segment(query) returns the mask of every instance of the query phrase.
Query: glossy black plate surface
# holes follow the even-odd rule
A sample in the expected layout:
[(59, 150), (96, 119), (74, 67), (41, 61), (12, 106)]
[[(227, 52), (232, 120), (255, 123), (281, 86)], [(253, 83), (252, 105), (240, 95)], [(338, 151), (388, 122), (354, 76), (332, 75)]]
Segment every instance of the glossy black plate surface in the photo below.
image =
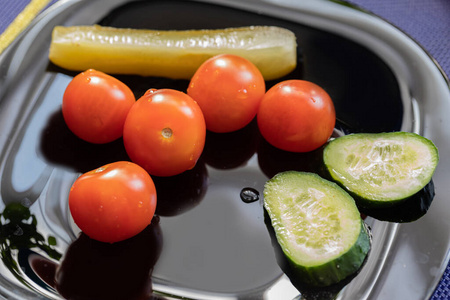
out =
[[(261, 197), (256, 201), (241, 200), (241, 191), (251, 188), (261, 195), (265, 180), (286, 168), (318, 172), (317, 153), (292, 155), (270, 147), (260, 136), (254, 123), (239, 132), (222, 135), (208, 133), (205, 151), (196, 169), (172, 178), (155, 178), (159, 195), (158, 216), (144, 233), (122, 245), (105, 245), (91, 241), (85, 236), (78, 237), (78, 231), (69, 218), (66, 201), (70, 185), (79, 174), (113, 161), (128, 159), (120, 140), (108, 145), (91, 145), (75, 138), (65, 125), (60, 110), (62, 95), (67, 84), (75, 74), (58, 68), (49, 63), (47, 57), (51, 29), (56, 25), (99, 24), (118, 27), (165, 29), (189, 29), (234, 27), (252, 25), (273, 25), (288, 28), (296, 34), (299, 48), (297, 69), (285, 78), (267, 83), (268, 87), (281, 80), (291, 78), (310, 80), (326, 88), (335, 103), (338, 118), (337, 129), (341, 132), (376, 132), (400, 130), (415, 131), (432, 137), (442, 149), (447, 148), (446, 135), (434, 129), (435, 121), (427, 117), (432, 110), (426, 101), (436, 93), (441, 97), (439, 105), (447, 109), (449, 99), (444, 80), (430, 93), (427, 80), (415, 87), (404, 66), (395, 64), (391, 49), (383, 55), (384, 45), (380, 46), (378, 35), (363, 32), (361, 40), (354, 38), (352, 30), (339, 32), (328, 23), (333, 19), (323, 15), (323, 11), (338, 9), (335, 21), (353, 29), (355, 24), (345, 24), (346, 13), (364, 14), (326, 1), (320, 8), (306, 3), (295, 9), (288, 9), (259, 1), (214, 3), (190, 1), (101, 1), (66, 1), (50, 10), (1, 58), (0, 99), (1, 198), (3, 202), (3, 225), (13, 220), (6, 212), (14, 211), (15, 203), (24, 204), (30, 210), (16, 212), (15, 225), (22, 229), (29, 228), (29, 234), (20, 233), (14, 225), (9, 235), (2, 234), (7, 255), (3, 254), (3, 264), (0, 268), (2, 293), (20, 299), (40, 296), (58, 299), (53, 282), (57, 266), (63, 262), (57, 274), (69, 274), (58, 289), (65, 295), (100, 292), (106, 299), (123, 294), (125, 299), (153, 290), (156, 294), (167, 299), (182, 297), (197, 299), (292, 299), (299, 294), (278, 266), (269, 234), (265, 225)], [(397, 252), (405, 253), (397, 242), (400, 237), (416, 240), (423, 238), (424, 233), (409, 226), (377, 221), (370, 218), (366, 220), (373, 229), (374, 247), (365, 268), (339, 296), (345, 298), (377, 298), (384, 287), (393, 296), (385, 278), (398, 272), (393, 263)], [(445, 232), (438, 232), (428, 237), (434, 248), (406, 251), (407, 255), (418, 255), (410, 261), (430, 269), (439, 269), (445, 264), (448, 239), (437, 241)], [(173, 88), (185, 91), (188, 81), (132, 76), (116, 76), (131, 87), (138, 98), (149, 88)], [(415, 272), (423, 283), (419, 297), (429, 294), (441, 271)], [(405, 42), (405, 50), (396, 50), (414, 68), (418, 61), (430, 62), (421, 56), (411, 63), (409, 45)], [(424, 77), (436, 76), (436, 69), (422, 70)], [(427, 214), (425, 221), (425, 229), (436, 229)], [(444, 177), (438, 170), (435, 182), (438, 190)], [(378, 34), (392, 35), (381, 23)], [(19, 247), (12, 250), (11, 240)], [(446, 217), (437, 213), (438, 220)]]

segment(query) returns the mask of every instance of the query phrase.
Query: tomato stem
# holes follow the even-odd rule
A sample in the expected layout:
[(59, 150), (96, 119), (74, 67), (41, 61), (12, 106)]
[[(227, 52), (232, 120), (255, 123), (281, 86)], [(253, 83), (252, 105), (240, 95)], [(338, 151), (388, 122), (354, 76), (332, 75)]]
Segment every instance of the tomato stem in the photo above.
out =
[(161, 133), (164, 138), (171, 138), (173, 133), (171, 129), (169, 128), (164, 128)]

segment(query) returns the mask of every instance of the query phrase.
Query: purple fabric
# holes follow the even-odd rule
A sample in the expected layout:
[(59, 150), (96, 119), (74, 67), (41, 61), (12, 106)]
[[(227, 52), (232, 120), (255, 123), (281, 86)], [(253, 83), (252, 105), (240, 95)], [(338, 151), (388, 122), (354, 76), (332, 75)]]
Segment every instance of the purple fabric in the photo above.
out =
[[(450, 0), (351, 0), (352, 3), (357, 5), (376, 14), (401, 29), (415, 40), (427, 50), (430, 55), (434, 57), (448, 77), (450, 74)], [(0, 34), (4, 31), (11, 22), (29, 2), (29, 0), (0, 0)], [(449, 265), (433, 295), (431, 300), (450, 299), (450, 265)], [(53, 0), (52, 3), (56, 2), (58, 0)]]
[(0, 9), (0, 33), (4, 33), (3, 32), (14, 19), (25, 7), (28, 3), (28, 1), (18, 0), (14, 1), (10, 0), (1, 0)]
[(422, 46), (438, 62), (448, 76), (450, 76), (450, 1), (448, 0), (354, 0), (349, 1), (381, 17), (402, 30), (406, 33)]
[[(0, 34), (4, 32), (4, 31), (9, 25), (26, 6), (26, 5), (30, 3), (30, 0), (0, 0)], [(53, 0), (51, 1), (50, 1), (47, 7), (58, 1), (59, 0)]]

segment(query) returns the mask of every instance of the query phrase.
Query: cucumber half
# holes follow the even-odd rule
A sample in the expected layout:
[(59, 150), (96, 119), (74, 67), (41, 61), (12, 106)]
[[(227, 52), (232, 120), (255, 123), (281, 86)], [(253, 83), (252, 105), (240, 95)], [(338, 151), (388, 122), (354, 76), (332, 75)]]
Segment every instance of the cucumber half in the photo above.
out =
[(438, 163), (439, 157), (437, 148), (431, 141), (417, 134), (405, 132), (390, 132), (387, 133), (351, 134), (337, 138), (329, 143), (324, 150), (324, 163), (333, 180), (337, 182), (350, 193), (361, 207), (383, 207), (395, 205), (409, 198), (424, 188), (430, 181)]
[(357, 272), (362, 265), (370, 249), (371, 241), (369, 234), (352, 197), (336, 184), (326, 180), (313, 173), (286, 171), (276, 175), (265, 184), (264, 191), (264, 207), (269, 217), (278, 243), (297, 278), (304, 284), (313, 287), (323, 287), (332, 285), (341, 281)]

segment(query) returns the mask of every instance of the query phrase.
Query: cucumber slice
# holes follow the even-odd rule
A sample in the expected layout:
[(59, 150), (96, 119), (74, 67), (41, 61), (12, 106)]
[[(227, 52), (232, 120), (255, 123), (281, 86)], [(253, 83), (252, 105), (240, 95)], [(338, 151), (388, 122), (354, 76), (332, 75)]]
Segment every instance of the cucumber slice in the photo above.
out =
[(362, 265), (370, 249), (370, 239), (369, 234), (352, 197), (336, 184), (326, 180), (313, 173), (286, 171), (276, 175), (265, 184), (264, 191), (264, 206), (270, 219), (277, 241), (293, 270), (304, 283), (313, 287), (320, 287), (327, 286), (337, 283), (358, 271)]
[(430, 181), (438, 163), (439, 157), (437, 148), (431, 141), (417, 134), (405, 132), (392, 132), (388, 133), (352, 134), (337, 138), (329, 143), (324, 150), (324, 163), (332, 178), (349, 192), (361, 207), (385, 207), (395, 205), (411, 197), (425, 187)]

